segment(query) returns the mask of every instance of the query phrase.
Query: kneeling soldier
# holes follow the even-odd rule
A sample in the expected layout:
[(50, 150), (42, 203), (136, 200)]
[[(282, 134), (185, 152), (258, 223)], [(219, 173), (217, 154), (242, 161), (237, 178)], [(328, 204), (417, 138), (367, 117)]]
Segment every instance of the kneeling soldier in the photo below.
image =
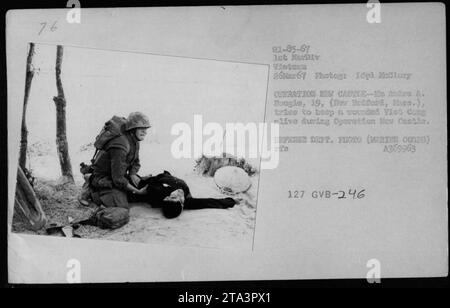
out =
[(128, 197), (130, 194), (137, 195), (145, 194), (147, 187), (137, 189), (140, 180), (137, 174), (140, 168), (139, 157), (139, 142), (144, 140), (147, 133), (147, 129), (151, 127), (147, 116), (139, 112), (134, 112), (128, 116), (125, 126), (125, 132), (119, 136), (109, 141), (99, 153), (92, 165), (93, 171), (90, 180), (90, 188), (92, 200), (98, 205), (103, 205), (106, 207), (118, 207), (129, 208)]

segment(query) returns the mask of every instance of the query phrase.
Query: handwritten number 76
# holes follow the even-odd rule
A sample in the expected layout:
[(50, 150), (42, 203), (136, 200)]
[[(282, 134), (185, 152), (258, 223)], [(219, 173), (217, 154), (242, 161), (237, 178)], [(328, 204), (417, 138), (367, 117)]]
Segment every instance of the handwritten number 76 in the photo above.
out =
[[(40, 34), (46, 29), (48, 24), (46, 23), (48, 22), (42, 22), (44, 23), (40, 23), (41, 27), (41, 29), (39, 33), (38, 34), (38, 35), (42, 35)], [(57, 30), (57, 26), (56, 28), (57, 21), (55, 21), (49, 28), (50, 31), (53, 32)]]

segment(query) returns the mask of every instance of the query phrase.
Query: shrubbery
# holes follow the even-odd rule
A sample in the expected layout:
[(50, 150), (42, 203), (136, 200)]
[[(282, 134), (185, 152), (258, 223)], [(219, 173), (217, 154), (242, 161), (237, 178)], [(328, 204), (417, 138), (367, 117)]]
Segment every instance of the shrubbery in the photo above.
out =
[(235, 156), (225, 153), (224, 152), (222, 156), (218, 156), (210, 157), (203, 155), (195, 161), (195, 165), (194, 169), (201, 174), (209, 176), (214, 176), (216, 170), (224, 166), (234, 166), (242, 168), (250, 177), (258, 172), (257, 168), (254, 167), (243, 158), (236, 158)]

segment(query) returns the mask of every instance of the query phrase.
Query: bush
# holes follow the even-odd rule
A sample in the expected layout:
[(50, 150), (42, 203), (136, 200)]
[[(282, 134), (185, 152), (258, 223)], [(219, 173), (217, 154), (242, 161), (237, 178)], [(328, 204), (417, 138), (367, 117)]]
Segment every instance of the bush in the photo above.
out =
[(208, 157), (204, 155), (196, 160), (194, 169), (198, 172), (203, 175), (210, 176), (212, 177), (218, 169), (224, 166), (234, 166), (242, 168), (249, 176), (251, 176), (257, 173), (257, 168), (254, 167), (243, 158), (239, 158), (239, 159), (232, 155), (225, 153), (221, 156)]

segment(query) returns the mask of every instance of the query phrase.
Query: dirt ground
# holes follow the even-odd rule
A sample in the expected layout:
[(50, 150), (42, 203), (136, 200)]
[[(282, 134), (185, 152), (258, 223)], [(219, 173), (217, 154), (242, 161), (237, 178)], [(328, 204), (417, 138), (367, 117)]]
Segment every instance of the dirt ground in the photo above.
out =
[[(258, 180), (258, 176), (251, 176), (252, 186), (248, 192), (237, 195), (242, 201), (230, 209), (214, 209), (186, 210), (178, 217), (174, 219), (166, 219), (158, 208), (153, 208), (146, 204), (132, 204), (130, 212), (130, 223), (116, 230), (105, 230), (92, 226), (82, 226), (74, 232), (83, 238), (90, 239), (101, 239), (119, 241), (191, 246), (215, 248), (228, 248), (251, 249), (256, 211), (256, 197)], [(65, 225), (72, 221), (87, 219), (95, 211), (95, 207), (86, 207), (79, 204), (77, 198), (81, 189), (80, 185), (72, 184), (59, 184), (55, 181), (36, 178), (35, 191), (42, 205), (48, 220), (47, 224), (54, 223)], [(192, 173), (189, 177), (184, 179), (190, 187), (194, 197), (214, 197), (218, 198), (227, 197), (218, 191), (211, 177), (207, 177)], [(15, 211), (12, 228), (13, 232), (46, 235), (45, 228), (37, 232), (28, 230), (23, 218)]]

